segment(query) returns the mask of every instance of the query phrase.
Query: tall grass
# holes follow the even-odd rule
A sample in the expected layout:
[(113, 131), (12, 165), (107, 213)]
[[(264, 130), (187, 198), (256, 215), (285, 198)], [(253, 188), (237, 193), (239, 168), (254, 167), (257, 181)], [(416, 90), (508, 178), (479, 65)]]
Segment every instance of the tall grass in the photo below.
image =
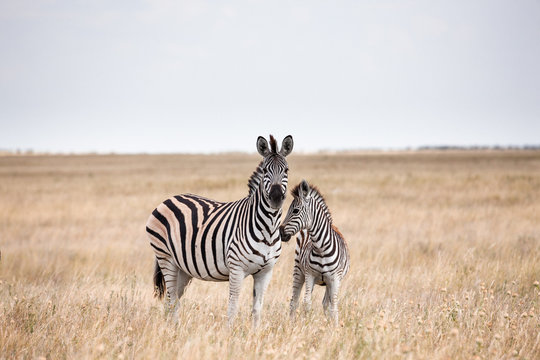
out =
[(178, 326), (166, 319), (163, 304), (152, 297), (153, 253), (143, 232), (146, 219), (155, 206), (170, 195), (192, 192), (227, 202), (247, 195), (247, 180), (259, 161), (258, 156), (235, 154), (206, 156), (186, 155), (139, 156), (0, 156), (0, 358), (314, 358), (517, 358), (533, 359), (540, 358), (540, 152), (477, 152), (445, 152), (290, 155), (290, 185), (305, 178), (322, 189), (335, 221), (349, 243), (352, 266), (340, 292), (340, 325), (334, 329), (322, 314), (322, 288), (314, 290), (314, 311), (301, 314), (293, 325), (287, 316), (291, 292), (294, 241), (285, 244), (266, 295), (260, 329), (250, 329), (251, 279), (244, 281), (236, 326), (230, 331), (226, 322), (228, 284), (193, 281), (182, 300)]

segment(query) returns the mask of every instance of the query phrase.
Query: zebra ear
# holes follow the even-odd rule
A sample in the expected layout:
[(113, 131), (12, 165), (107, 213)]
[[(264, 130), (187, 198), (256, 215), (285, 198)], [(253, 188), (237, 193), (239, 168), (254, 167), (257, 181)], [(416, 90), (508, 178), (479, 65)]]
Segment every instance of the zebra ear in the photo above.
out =
[(281, 155), (285, 157), (289, 155), (292, 151), (293, 147), (293, 139), (291, 135), (289, 135), (285, 137), (282, 142), (282, 146), (280, 152)]
[(302, 180), (300, 187), (300, 193), (302, 197), (302, 198), (306, 199), (309, 193), (310, 189), (309, 184), (305, 181), (307, 180)]
[(260, 136), (259, 136), (257, 140), (257, 149), (260, 155), (261, 155), (264, 157), (266, 157), (269, 153), (270, 152), (267, 140), (264, 137)]

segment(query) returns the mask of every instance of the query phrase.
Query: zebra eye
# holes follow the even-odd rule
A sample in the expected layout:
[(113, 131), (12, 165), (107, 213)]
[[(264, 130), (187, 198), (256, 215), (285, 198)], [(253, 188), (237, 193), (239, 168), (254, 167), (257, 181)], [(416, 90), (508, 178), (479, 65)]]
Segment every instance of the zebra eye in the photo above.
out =
[(285, 171), (286, 174), (288, 174), (289, 170), (289, 168), (286, 168)]
[(293, 209), (292, 213), (294, 214), (298, 214), (300, 210), (298, 208), (294, 208), (296, 209)]

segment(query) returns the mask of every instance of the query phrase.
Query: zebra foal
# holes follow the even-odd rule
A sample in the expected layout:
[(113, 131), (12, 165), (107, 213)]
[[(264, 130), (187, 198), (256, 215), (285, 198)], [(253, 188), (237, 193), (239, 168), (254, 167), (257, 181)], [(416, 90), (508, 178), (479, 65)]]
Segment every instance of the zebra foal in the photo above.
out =
[(276, 140), (270, 135), (270, 145), (262, 136), (257, 139), (257, 150), (263, 158), (248, 182), (249, 192), (247, 197), (234, 202), (220, 202), (196, 195), (190, 194), (179, 195), (167, 199), (154, 210), (147, 221), (146, 228), (155, 256), (154, 284), (157, 296), (162, 299), (166, 291), (176, 321), (177, 320), (178, 300), (183, 294), (186, 287), (193, 278), (210, 281), (229, 281), (229, 300), (228, 311), (229, 325), (232, 325), (236, 314), (239, 294), (243, 279), (249, 275), (253, 275), (253, 326), (258, 326), (264, 293), (271, 278), (273, 267), (281, 253), (281, 245), (279, 229), (283, 202), (287, 193), (288, 167), (286, 157), (293, 150), (293, 140), (291, 136), (285, 137), (278, 152)]
[(298, 232), (295, 254), (295, 262), (293, 274), (293, 291), (290, 306), (290, 316), (294, 320), (299, 299), (302, 288), (305, 282), (305, 295), (304, 300), (307, 310), (311, 310), (311, 297), (314, 284), (326, 286), (323, 302), (324, 311), (337, 325), (338, 321), (338, 291), (343, 278), (349, 270), (350, 260), (347, 245), (343, 236), (332, 223), (332, 218), (329, 210), (322, 195), (316, 187), (310, 185), (304, 180), (292, 190), (293, 201), (280, 228), (280, 233), (283, 241), (288, 241), (290, 237)]

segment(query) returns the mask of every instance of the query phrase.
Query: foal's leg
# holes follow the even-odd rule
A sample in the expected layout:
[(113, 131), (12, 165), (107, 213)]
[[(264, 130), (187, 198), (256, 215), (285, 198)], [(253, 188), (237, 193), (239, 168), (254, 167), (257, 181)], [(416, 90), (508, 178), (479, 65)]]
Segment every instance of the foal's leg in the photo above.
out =
[(325, 292), (324, 297), (322, 301), (323, 308), (325, 315), (329, 316), (328, 312), (328, 308), (330, 304), (329, 286), (326, 286), (325, 288)]
[(295, 265), (293, 275), (293, 288), (292, 297), (290, 303), (290, 316), (291, 320), (294, 320), (296, 316), (296, 309), (297, 309), (300, 296), (303, 285), (304, 285), (305, 277), (303, 273), (297, 265)]
[(304, 302), (306, 311), (310, 311), (312, 307), (312, 293), (315, 279), (313, 275), (309, 273), (308, 273), (306, 274), (305, 275), (305, 291)]
[(329, 295), (330, 305), (329, 314), (335, 325), (339, 324), (338, 323), (338, 295), (340, 284), (340, 279), (331, 279), (327, 284), (327, 290)]

